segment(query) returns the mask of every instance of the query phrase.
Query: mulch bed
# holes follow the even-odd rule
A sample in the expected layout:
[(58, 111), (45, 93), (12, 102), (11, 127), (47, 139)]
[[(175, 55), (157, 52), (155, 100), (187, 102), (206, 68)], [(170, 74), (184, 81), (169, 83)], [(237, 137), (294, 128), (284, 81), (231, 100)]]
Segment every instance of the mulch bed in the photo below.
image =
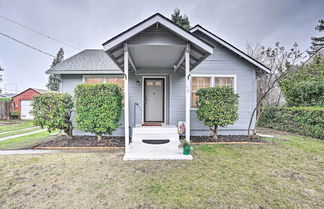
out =
[(74, 136), (70, 138), (66, 136), (57, 136), (55, 137), (54, 137), (50, 140), (45, 141), (38, 145), (37, 147), (124, 147), (125, 139), (124, 137), (113, 137), (103, 136), (102, 140), (100, 141), (99, 142), (96, 136)]
[[(34, 148), (51, 147), (124, 147), (125, 140), (124, 137), (120, 137), (104, 136), (102, 140), (98, 141), (96, 136), (74, 136), (70, 138), (66, 136), (63, 135), (59, 136), (52, 137), (48, 140), (44, 141), (40, 144)], [(262, 143), (269, 142), (259, 138), (249, 139), (244, 135), (228, 135), (226, 136), (220, 135), (217, 140), (212, 139), (212, 137), (208, 136), (191, 136), (191, 143), (201, 143), (208, 142), (206, 143), (217, 142), (241, 142)], [(182, 138), (184, 137), (179, 137)]]

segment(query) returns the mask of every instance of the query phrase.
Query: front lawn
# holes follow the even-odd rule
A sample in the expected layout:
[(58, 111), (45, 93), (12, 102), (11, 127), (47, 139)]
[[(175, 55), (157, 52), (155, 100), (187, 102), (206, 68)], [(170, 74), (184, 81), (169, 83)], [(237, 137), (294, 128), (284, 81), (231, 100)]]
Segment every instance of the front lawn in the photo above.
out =
[(31, 121), (22, 121), (16, 120), (11, 123), (11, 122), (7, 124), (4, 124), (0, 126), (0, 133), (3, 132), (12, 131), (26, 128), (33, 127), (33, 122)]
[[(30, 148), (37, 145), (44, 139), (49, 137), (50, 135), (51, 134), (47, 131), (43, 131), (41, 132), (40, 132), (24, 136), (14, 138), (5, 140), (4, 141), (0, 141), (0, 150), (11, 149), (19, 149)], [(31, 131), (36, 131), (34, 130), (28, 130)]]
[(4, 208), (314, 208), (324, 208), (324, 142), (313, 138), (288, 135), (275, 135), (281, 140), (273, 140), (276, 142), (260, 145), (203, 145), (195, 147), (194, 160), (190, 161), (122, 161), (123, 151), (114, 151), (95, 153), (69, 153), (34, 155), (22, 155), (0, 156), (0, 205)]

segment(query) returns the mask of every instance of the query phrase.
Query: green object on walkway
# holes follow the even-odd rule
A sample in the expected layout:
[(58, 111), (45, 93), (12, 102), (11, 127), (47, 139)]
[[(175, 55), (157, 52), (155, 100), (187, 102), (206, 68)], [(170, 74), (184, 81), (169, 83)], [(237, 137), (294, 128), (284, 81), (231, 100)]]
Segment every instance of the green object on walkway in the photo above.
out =
[(190, 151), (194, 149), (190, 146), (185, 146), (183, 149), (183, 154), (186, 155), (190, 155)]

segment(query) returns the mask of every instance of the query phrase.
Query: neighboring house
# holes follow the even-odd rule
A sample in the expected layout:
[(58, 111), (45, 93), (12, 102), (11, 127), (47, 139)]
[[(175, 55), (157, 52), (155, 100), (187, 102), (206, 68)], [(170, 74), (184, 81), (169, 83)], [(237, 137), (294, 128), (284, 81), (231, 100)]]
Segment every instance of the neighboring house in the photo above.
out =
[[(129, 136), (132, 135), (133, 145), (139, 139), (173, 138), (168, 135), (177, 134), (176, 126), (182, 121), (186, 122), (186, 141), (190, 135), (210, 135), (210, 130), (196, 116), (196, 107), (197, 98), (194, 93), (200, 88), (215, 86), (232, 86), (235, 92), (239, 94), (239, 120), (233, 125), (219, 129), (219, 134), (246, 134), (251, 113), (256, 104), (256, 70), (267, 72), (271, 71), (266, 67), (235, 47), (199, 25), (187, 31), (160, 14), (156, 14), (103, 43), (103, 50), (97, 49), (87, 49), (67, 59), (48, 70), (47, 74), (60, 74), (62, 79), (59, 91), (74, 94), (74, 88), (81, 83), (114, 83), (122, 87), (125, 95), (124, 104), (124, 114), (121, 120), (121, 126), (112, 134), (118, 136), (125, 136), (126, 154), (129, 149)], [(75, 129), (74, 134), (85, 134)]]
[(15, 96), (17, 94), (5, 93), (4, 94), (0, 94), (0, 97), (7, 98), (11, 98)]
[(53, 91), (46, 90), (33, 88), (29, 88), (11, 98), (14, 104), (14, 110), (16, 110), (20, 112), (20, 119), (24, 120), (28, 120), (33, 119), (33, 117), (30, 113), (30, 111), (32, 108), (31, 104), (33, 96), (34, 96), (46, 93), (53, 92)]

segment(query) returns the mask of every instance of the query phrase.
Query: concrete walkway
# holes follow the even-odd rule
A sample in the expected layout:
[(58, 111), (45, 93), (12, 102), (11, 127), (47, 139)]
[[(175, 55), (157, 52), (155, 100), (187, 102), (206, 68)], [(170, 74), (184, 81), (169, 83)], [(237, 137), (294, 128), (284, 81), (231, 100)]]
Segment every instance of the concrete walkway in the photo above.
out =
[(43, 154), (58, 153), (61, 151), (59, 150), (0, 150), (0, 155), (7, 155), (24, 154)]
[(49, 150), (31, 149), (27, 149), (23, 150), (23, 149), (21, 150), (0, 150), (0, 156), (3, 155), (12, 155), (31, 154), (47, 154), (66, 153), (102, 153), (117, 152), (115, 151), (119, 152), (119, 150), (113, 150), (95, 149), (84, 149), (72, 150), (74, 149), (68, 150), (69, 149), (63, 150), (54, 150), (56, 149)]
[(4, 141), (10, 139), (24, 136), (33, 134), (41, 132), (46, 131), (46, 129), (40, 129), (42, 130), (38, 130), (26, 133), (19, 134), (5, 137), (1, 138), (0, 137), (0, 141)]

